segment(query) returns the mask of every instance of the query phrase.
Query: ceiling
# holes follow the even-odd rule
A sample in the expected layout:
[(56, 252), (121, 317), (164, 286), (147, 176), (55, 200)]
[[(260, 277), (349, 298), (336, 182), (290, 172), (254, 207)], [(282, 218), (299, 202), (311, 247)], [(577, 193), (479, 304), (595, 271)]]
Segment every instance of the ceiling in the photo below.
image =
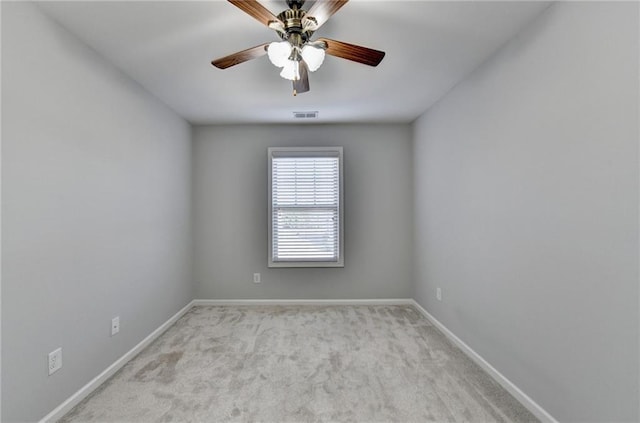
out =
[[(551, 3), (536, 1), (531, 2), (351, 0), (317, 31), (314, 37), (325, 37), (386, 51), (382, 64), (375, 68), (329, 56), (319, 70), (310, 74), (311, 91), (293, 98), (291, 82), (281, 78), (266, 56), (223, 70), (211, 67), (210, 60), (267, 42), (280, 40), (274, 32), (226, 1), (48, 1), (38, 3), (45, 12), (187, 120), (195, 124), (294, 122), (292, 111), (319, 111), (318, 122), (410, 122), (416, 118), (544, 10)], [(276, 15), (286, 8), (284, 0), (262, 0), (263, 4)]]

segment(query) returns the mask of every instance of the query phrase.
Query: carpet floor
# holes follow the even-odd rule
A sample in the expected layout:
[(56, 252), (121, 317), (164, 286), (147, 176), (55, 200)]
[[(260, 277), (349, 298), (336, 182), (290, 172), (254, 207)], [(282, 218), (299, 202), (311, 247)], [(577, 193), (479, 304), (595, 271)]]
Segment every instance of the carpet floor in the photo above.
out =
[(454, 345), (412, 306), (195, 306), (163, 334), (63, 418), (62, 422), (432, 422), (530, 422), (538, 420)]

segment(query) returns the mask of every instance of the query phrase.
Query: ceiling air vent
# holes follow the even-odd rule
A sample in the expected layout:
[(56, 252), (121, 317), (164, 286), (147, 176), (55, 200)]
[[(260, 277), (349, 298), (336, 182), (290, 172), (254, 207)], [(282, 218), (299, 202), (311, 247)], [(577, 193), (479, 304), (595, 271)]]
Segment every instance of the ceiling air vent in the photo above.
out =
[(298, 112), (293, 112), (293, 117), (296, 119), (314, 119), (318, 117), (318, 111), (296, 111)]

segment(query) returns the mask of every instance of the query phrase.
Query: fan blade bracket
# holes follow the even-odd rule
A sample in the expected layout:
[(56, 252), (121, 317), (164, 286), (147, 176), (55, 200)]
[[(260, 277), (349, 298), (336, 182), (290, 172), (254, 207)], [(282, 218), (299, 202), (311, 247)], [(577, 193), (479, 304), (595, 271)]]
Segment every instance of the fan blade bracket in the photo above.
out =
[(329, 47), (328, 46), (327, 42), (322, 39), (317, 39), (319, 40), (311, 41), (307, 42), (306, 45), (308, 45), (325, 50)]
[(311, 34), (312, 33), (316, 31), (319, 27), (317, 20), (317, 19), (311, 16), (305, 16), (302, 21), (302, 28), (303, 32), (307, 32)]
[(309, 10), (307, 11), (306, 16), (309, 18), (314, 18), (317, 24), (316, 30), (320, 27), (334, 14), (348, 2), (348, 0), (317, 0)]
[(284, 25), (280, 20), (275, 20), (277, 21), (271, 21), (268, 23), (268, 27), (273, 30), (274, 30), (280, 34), (286, 34), (285, 26)]

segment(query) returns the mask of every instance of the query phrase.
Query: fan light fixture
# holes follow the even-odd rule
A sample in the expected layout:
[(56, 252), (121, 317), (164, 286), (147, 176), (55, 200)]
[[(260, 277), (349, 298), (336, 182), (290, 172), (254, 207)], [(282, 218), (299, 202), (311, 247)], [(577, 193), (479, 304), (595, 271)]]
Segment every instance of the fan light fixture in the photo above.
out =
[(301, 49), (295, 47), (288, 41), (282, 41), (280, 42), (274, 42), (270, 43), (267, 49), (268, 57), (273, 65), (282, 69), (280, 76), (285, 79), (296, 81), (300, 79), (299, 62), (303, 59), (311, 72), (318, 70), (323, 62), (325, 56), (325, 52), (323, 48), (307, 44)]
[(299, 65), (299, 61), (291, 60), (287, 60), (281, 71), (280, 76), (285, 79), (293, 81), (296, 81), (300, 79)]
[(321, 48), (308, 44), (307, 44), (302, 48), (301, 55), (303, 59), (307, 65), (309, 70), (313, 72), (317, 70), (322, 64), (324, 60), (325, 56), (325, 50)]
[(274, 42), (270, 43), (267, 50), (268, 56), (272, 64), (277, 67), (284, 67), (291, 53), (293, 46), (287, 41), (282, 41), (280, 42)]

